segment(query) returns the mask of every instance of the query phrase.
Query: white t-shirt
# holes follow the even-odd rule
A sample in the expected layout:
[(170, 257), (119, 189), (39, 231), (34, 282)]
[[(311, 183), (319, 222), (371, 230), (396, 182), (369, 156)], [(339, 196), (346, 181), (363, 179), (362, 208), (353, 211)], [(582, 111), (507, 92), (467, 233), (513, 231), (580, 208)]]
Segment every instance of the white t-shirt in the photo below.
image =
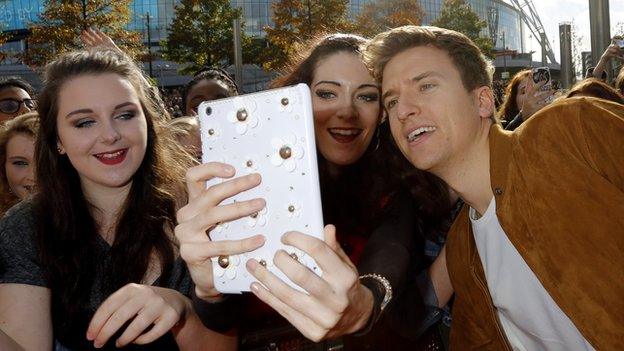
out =
[(487, 280), (487, 285), (503, 329), (513, 349), (521, 351), (555, 350), (559, 351), (594, 350), (575, 326), (554, 301), (510, 241), (502, 228), (496, 215), (496, 203), (493, 197), (483, 217), (476, 219), (476, 210), (470, 207), (469, 214), (477, 248)]

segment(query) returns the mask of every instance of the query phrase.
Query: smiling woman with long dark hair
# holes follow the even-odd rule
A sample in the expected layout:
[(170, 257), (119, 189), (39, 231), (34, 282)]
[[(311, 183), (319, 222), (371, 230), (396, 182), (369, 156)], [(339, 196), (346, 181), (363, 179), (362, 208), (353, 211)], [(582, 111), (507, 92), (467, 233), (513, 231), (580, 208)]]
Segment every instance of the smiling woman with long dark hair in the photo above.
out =
[(178, 191), (189, 158), (178, 150), (175, 142), (159, 131), (164, 122), (164, 114), (137, 66), (128, 58), (118, 51), (97, 50), (68, 53), (47, 66), (45, 85), (40, 97), (40, 136), (36, 144), (38, 194), (34, 199), (10, 211), (0, 224), (0, 257), (3, 269), (0, 275), (0, 317), (5, 335), (26, 349), (50, 349), (53, 336), (63, 348), (82, 350), (103, 347), (113, 349), (131, 344), (140, 349), (168, 350), (196, 345), (198, 341), (211, 342), (216, 348), (232, 346), (231, 339), (204, 328), (194, 314), (189, 298), (191, 284), (185, 264), (179, 258), (173, 235)]
[[(312, 344), (306, 337), (315, 342), (370, 330), (386, 308), (392, 309), (392, 297), (397, 298), (411, 277), (410, 273), (424, 269), (420, 264), (424, 256), (424, 232), (442, 223), (448, 213), (437, 209), (450, 207), (445, 184), (423, 183), (424, 175), (408, 187), (402, 182), (400, 169), (392, 167), (388, 136), (384, 137), (379, 87), (363, 63), (360, 49), (368, 40), (353, 34), (334, 34), (321, 37), (305, 46), (306, 50), (296, 57), (286, 73), (271, 85), (277, 87), (305, 83), (310, 87), (318, 158), (324, 221), (335, 225), (325, 227), (325, 242), (300, 233), (288, 233), (282, 237), (282, 242), (305, 251), (323, 268), (323, 276), (319, 277), (283, 252), (276, 252), (273, 263), (307, 292), (302, 292), (287, 286), (255, 260), (247, 260), (247, 270), (263, 284), (252, 283), (251, 290), (257, 297), (275, 310), (268, 309), (256, 299), (243, 297), (244, 317), (239, 318), (242, 350), (251, 350), (276, 348), (322, 350), (334, 347), (333, 342)], [(209, 303), (206, 310), (224, 311), (217, 304), (223, 298), (215, 288), (207, 252), (214, 252), (225, 242), (210, 242), (204, 233), (216, 223), (242, 217), (259, 210), (265, 205), (261, 199), (249, 200), (248, 204), (218, 205), (227, 197), (258, 185), (261, 179), (256, 175), (242, 176), (203, 190), (203, 181), (216, 176), (230, 178), (234, 172), (225, 173), (222, 163), (195, 167), (188, 174), (198, 185), (193, 192), (197, 194), (177, 215), (181, 222), (175, 230), (184, 251), (190, 253), (185, 258), (202, 299)], [(345, 348), (360, 350), (367, 344), (374, 349), (387, 348), (390, 342), (399, 343), (398, 336), (390, 329), (379, 330), (375, 340), (363, 339), (363, 343), (351, 343), (355, 339), (350, 337)], [(263, 242), (253, 237), (236, 246), (250, 250)], [(210, 324), (224, 321), (215, 314), (205, 313), (202, 318)], [(205, 220), (188, 215), (197, 212), (205, 214)], [(410, 193), (411, 188), (422, 190), (414, 198)], [(422, 306), (422, 300), (413, 299), (413, 305)], [(434, 213), (430, 218), (422, 217), (423, 212)], [(283, 233), (265, 233), (269, 235), (279, 235)]]

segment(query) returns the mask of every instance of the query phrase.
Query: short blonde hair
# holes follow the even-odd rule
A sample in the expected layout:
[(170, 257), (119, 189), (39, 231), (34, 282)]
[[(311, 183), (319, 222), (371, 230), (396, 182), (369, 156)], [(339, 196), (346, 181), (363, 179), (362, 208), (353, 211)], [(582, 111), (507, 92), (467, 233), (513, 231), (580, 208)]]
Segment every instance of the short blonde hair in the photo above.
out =
[(365, 62), (372, 72), (373, 77), (381, 84), (383, 79), (383, 71), (388, 62), (395, 56), (406, 50), (414, 47), (429, 46), (445, 51), (449, 56), (460, 74), (462, 82), (466, 90), (471, 91), (482, 86), (492, 87), (492, 83), (494, 68), (491, 62), (469, 38), (463, 34), (455, 31), (437, 27), (408, 25), (395, 28), (381, 33), (374, 37), (366, 47), (363, 54)]

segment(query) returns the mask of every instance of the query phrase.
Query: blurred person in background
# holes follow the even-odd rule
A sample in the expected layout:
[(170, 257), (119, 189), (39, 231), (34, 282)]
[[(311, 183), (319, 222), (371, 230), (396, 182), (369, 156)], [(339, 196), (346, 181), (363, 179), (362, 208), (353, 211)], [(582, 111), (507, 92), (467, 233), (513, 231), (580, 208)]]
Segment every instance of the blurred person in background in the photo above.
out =
[(167, 132), (172, 133), (174, 137), (184, 150), (188, 151), (194, 159), (201, 163), (202, 159), (202, 148), (199, 123), (197, 117), (192, 117), (187, 116), (183, 117), (175, 118), (168, 122), (167, 127)]
[(33, 97), (34, 91), (31, 85), (24, 80), (18, 77), (8, 77), (0, 80), (0, 124), (19, 115), (35, 110), (37, 106), (36, 100)]
[(553, 94), (553, 90), (539, 91), (545, 82), (534, 83), (532, 79), (532, 70), (527, 69), (516, 73), (511, 80), (506, 89), (503, 101), (498, 113), (498, 118), (504, 126), (506, 130), (514, 130), (539, 110), (547, 105), (551, 102)]
[(35, 188), (35, 171), (34, 152), (36, 136), (38, 132), (39, 124), (38, 114), (34, 111), (15, 118), (6, 122), (0, 130), (0, 162), (3, 166), (0, 169), (0, 193), (2, 197), (0, 201), (0, 216), (4, 215), (7, 210), (15, 204), (31, 195)]
[(182, 92), (182, 102), (184, 106), (184, 114), (187, 116), (194, 116), (198, 114), (197, 108), (201, 102), (215, 100), (238, 95), (239, 90), (236, 84), (230, 75), (225, 70), (217, 68), (207, 68), (199, 71), (193, 76), (192, 80), (186, 84)]
[(610, 44), (605, 50), (601, 56), (597, 64), (593, 69), (588, 77), (593, 77), (600, 80), (605, 81), (608, 79), (606, 69), (608, 64), (611, 60), (615, 61), (617, 60), (624, 61), (624, 47), (620, 47), (618, 43), (621, 39), (624, 44), (624, 37), (617, 36), (612, 38), (612, 40)]

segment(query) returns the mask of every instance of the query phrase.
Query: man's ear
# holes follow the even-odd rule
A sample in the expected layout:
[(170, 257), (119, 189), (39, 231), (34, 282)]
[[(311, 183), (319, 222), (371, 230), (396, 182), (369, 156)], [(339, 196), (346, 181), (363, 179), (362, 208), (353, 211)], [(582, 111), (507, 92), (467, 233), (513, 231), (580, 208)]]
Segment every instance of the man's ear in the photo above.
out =
[(493, 92), (491, 88), (487, 86), (483, 86), (475, 89), (474, 93), (475, 95), (478, 110), (481, 118), (491, 118), (495, 113), (495, 101)]

